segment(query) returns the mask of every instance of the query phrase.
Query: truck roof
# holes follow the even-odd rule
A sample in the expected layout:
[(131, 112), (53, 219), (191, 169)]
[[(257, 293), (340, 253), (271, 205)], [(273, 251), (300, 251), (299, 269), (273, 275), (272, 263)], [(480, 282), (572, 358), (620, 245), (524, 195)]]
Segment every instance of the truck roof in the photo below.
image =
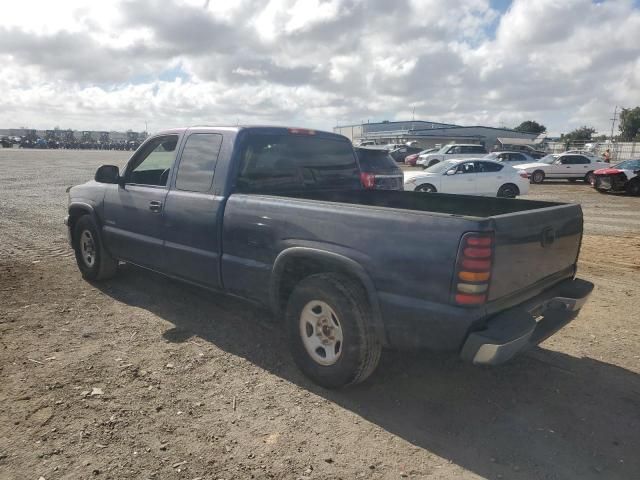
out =
[(281, 133), (303, 134), (315, 135), (319, 134), (324, 137), (330, 136), (342, 138), (348, 140), (348, 138), (342, 135), (322, 130), (312, 129), (301, 127), (296, 127), (269, 125), (237, 125), (233, 126), (221, 125), (195, 125), (187, 127), (181, 127), (159, 131), (154, 135), (165, 134), (180, 134), (188, 130), (194, 129), (203, 130), (211, 129), (212, 130), (226, 130), (232, 132), (238, 132), (242, 130), (270, 130)]

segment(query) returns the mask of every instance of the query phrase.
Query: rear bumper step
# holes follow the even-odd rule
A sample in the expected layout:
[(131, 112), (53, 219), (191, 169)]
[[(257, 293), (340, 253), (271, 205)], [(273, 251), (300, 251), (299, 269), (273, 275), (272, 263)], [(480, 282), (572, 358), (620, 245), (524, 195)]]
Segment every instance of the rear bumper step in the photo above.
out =
[(520, 352), (540, 343), (563, 327), (575, 318), (595, 286), (590, 282), (580, 279), (564, 281), (530, 300), (498, 314), (488, 320), (486, 329), (469, 334), (460, 353), (461, 358), (475, 364), (494, 365), (504, 363)]

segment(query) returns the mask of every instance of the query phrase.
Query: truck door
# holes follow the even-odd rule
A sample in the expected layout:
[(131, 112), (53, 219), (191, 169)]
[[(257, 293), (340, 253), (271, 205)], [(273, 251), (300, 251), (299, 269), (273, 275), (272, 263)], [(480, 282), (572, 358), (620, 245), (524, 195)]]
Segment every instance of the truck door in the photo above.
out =
[(123, 176), (123, 182), (119, 185), (110, 185), (105, 194), (104, 207), (104, 232), (107, 244), (112, 253), (115, 257), (157, 270), (163, 271), (162, 239), (163, 211), (169, 177), (174, 164), (179, 135), (163, 135), (150, 140), (139, 149), (130, 160)]
[(164, 218), (164, 254), (167, 272), (173, 275), (214, 288), (221, 287), (219, 272), (220, 245), (219, 230), (222, 220), (224, 195), (215, 195), (213, 181), (216, 166), (223, 141), (223, 135), (219, 133), (189, 133), (184, 142), (178, 163), (175, 179), (165, 201)]

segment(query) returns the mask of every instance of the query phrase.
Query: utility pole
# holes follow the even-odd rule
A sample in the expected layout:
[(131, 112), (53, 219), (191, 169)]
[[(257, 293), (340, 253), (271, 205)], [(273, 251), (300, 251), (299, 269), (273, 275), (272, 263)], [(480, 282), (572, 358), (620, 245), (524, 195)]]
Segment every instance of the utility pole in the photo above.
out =
[(609, 119), (612, 121), (611, 129), (610, 142), (613, 143), (613, 135), (616, 119), (617, 121), (617, 104), (614, 109), (613, 119)]

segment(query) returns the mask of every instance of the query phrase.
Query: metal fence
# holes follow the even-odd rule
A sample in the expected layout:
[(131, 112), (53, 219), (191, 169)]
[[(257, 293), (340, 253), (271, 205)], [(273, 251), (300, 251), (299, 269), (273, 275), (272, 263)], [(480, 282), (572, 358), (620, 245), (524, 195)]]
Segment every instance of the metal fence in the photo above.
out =
[(580, 150), (587, 151), (599, 156), (603, 155), (607, 148), (611, 153), (612, 162), (640, 158), (640, 142), (547, 142), (547, 148), (550, 153), (561, 153), (570, 150)]

